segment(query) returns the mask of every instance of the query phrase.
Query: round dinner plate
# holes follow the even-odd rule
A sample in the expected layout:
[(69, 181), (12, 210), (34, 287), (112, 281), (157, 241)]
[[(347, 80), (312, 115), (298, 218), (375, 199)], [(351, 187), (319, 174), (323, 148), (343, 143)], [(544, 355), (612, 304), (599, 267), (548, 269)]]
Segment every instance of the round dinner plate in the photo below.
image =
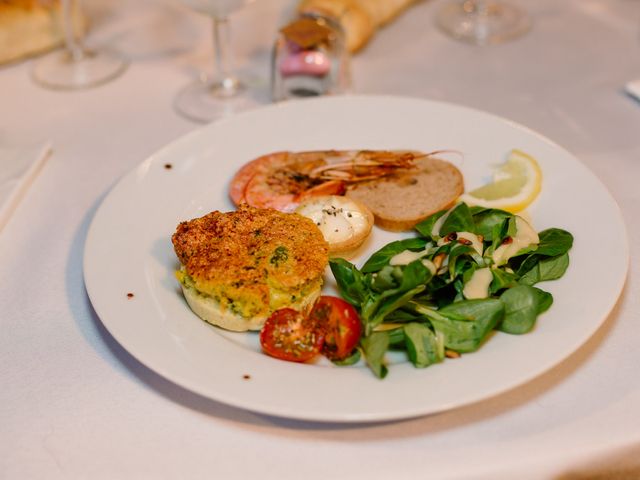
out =
[[(161, 149), (120, 180), (103, 201), (94, 218), (87, 237), (84, 260), (85, 283), (91, 302), (109, 333), (140, 362), (178, 385), (220, 402), (271, 415), (317, 421), (358, 422), (400, 419), (443, 411), (489, 398), (522, 384), (547, 371), (580, 347), (606, 319), (623, 287), (628, 266), (628, 244), (623, 220), (617, 205), (600, 181), (573, 155), (537, 133), (499, 117), (484, 112), (450, 104), (410, 98), (370, 96), (324, 97), (268, 106), (203, 127)], [(233, 210), (228, 194), (229, 182), (241, 164), (266, 153), (282, 150), (371, 149), (455, 150), (463, 154), (450, 158), (462, 170), (468, 190), (484, 183), (513, 147), (535, 156), (544, 174), (542, 192), (527, 212), (537, 231), (556, 226), (574, 234), (570, 266), (563, 279), (539, 285), (554, 295), (554, 306), (541, 316), (533, 332), (518, 336), (496, 333), (476, 352), (420, 370), (401, 359), (392, 359), (387, 378), (379, 380), (364, 366), (338, 367), (322, 361), (312, 364), (289, 363), (266, 356), (260, 351), (257, 333), (230, 333), (204, 323), (189, 310), (173, 274), (178, 265), (170, 239), (178, 223), (217, 210)], [(400, 235), (376, 229), (355, 262), (359, 267), (369, 254)], [(327, 269), (325, 290), (333, 294), (331, 273)]]

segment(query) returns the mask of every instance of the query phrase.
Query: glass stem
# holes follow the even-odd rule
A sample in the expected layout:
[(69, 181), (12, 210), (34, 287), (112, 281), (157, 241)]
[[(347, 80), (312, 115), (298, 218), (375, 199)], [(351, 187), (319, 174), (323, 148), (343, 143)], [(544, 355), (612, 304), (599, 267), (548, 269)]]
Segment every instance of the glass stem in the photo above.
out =
[(480, 17), (486, 17), (489, 12), (489, 7), (486, 1), (482, 0), (465, 0), (463, 3), (463, 9), (467, 14), (471, 14)]
[(73, 13), (77, 7), (77, 3), (76, 0), (62, 0), (62, 16), (64, 39), (66, 48), (70, 56), (73, 61), (79, 61), (85, 57), (84, 50), (75, 30), (73, 22)]
[(214, 81), (216, 82), (215, 93), (220, 96), (229, 97), (234, 95), (240, 91), (242, 87), (236, 76), (232, 72), (232, 59), (230, 45), (230, 29), (228, 20), (225, 16), (221, 18), (213, 17), (213, 33), (214, 53), (215, 57), (214, 62), (214, 70), (215, 74)]

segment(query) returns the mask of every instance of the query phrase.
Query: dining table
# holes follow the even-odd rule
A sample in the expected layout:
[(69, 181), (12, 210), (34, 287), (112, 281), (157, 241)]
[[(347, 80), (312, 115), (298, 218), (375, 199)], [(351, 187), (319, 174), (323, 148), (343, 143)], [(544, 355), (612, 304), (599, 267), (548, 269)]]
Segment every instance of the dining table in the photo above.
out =
[[(130, 62), (120, 77), (96, 87), (69, 91), (44, 88), (32, 80), (32, 70), (38, 56), (0, 66), (0, 145), (50, 145), (50, 153), (20, 198), (0, 232), (0, 479), (317, 479), (324, 478), (411, 479), (640, 479), (640, 258), (633, 248), (640, 243), (640, 101), (626, 87), (640, 76), (640, 0), (510, 0), (529, 13), (532, 27), (523, 35), (500, 44), (474, 45), (451, 38), (436, 26), (435, 15), (444, 0), (419, 0), (383, 27), (350, 59), (351, 87), (347, 95), (427, 100), (482, 111), (525, 127), (569, 151), (605, 186), (627, 227), (610, 235), (626, 236), (630, 256), (623, 289), (593, 334), (558, 363), (525, 382), (492, 396), (429, 414), (375, 421), (346, 422), (286, 417), (245, 408), (185, 388), (137, 358), (112, 335), (92, 305), (85, 283), (84, 267), (87, 236), (97, 211), (117, 183), (146, 159), (183, 136), (207, 127), (178, 115), (172, 102), (182, 86), (213, 66), (210, 20), (174, 0), (87, 0), (81, 5), (89, 21), (86, 44), (114, 48)], [(250, 78), (257, 109), (269, 108), (271, 56), (278, 30), (295, 15), (295, 0), (256, 0), (231, 15), (233, 48), (237, 70)], [(614, 254), (604, 242), (589, 260), (605, 265)], [(601, 218), (580, 212), (596, 229)], [(326, 391), (326, 397), (344, 395), (341, 391)], [(255, 133), (248, 129), (245, 141), (250, 144)]]

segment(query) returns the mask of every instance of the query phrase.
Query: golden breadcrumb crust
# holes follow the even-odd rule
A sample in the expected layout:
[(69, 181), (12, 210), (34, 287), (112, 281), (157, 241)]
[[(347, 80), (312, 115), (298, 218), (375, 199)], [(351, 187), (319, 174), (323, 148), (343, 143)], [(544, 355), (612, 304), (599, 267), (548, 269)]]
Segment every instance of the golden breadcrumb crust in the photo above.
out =
[(320, 231), (311, 220), (296, 214), (289, 214), (270, 209), (258, 209), (242, 204), (237, 211), (223, 213), (217, 210), (202, 217), (180, 223), (172, 237), (175, 252), (196, 289), (216, 299), (222, 306), (246, 317), (260, 315), (298, 300), (312, 289), (318, 288), (328, 261), (328, 246)]

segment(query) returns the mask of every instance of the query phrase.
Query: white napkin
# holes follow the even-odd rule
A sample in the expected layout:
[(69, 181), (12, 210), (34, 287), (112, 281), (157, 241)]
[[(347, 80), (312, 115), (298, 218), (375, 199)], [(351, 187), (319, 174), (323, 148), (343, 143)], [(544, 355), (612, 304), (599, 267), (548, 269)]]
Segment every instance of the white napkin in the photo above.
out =
[(638, 100), (640, 100), (640, 80), (629, 81), (625, 86), (625, 91), (626, 89), (627, 93), (634, 97)]
[(24, 146), (6, 146), (0, 145), (0, 232), (5, 225), (51, 152), (51, 144), (48, 142), (43, 144)]

